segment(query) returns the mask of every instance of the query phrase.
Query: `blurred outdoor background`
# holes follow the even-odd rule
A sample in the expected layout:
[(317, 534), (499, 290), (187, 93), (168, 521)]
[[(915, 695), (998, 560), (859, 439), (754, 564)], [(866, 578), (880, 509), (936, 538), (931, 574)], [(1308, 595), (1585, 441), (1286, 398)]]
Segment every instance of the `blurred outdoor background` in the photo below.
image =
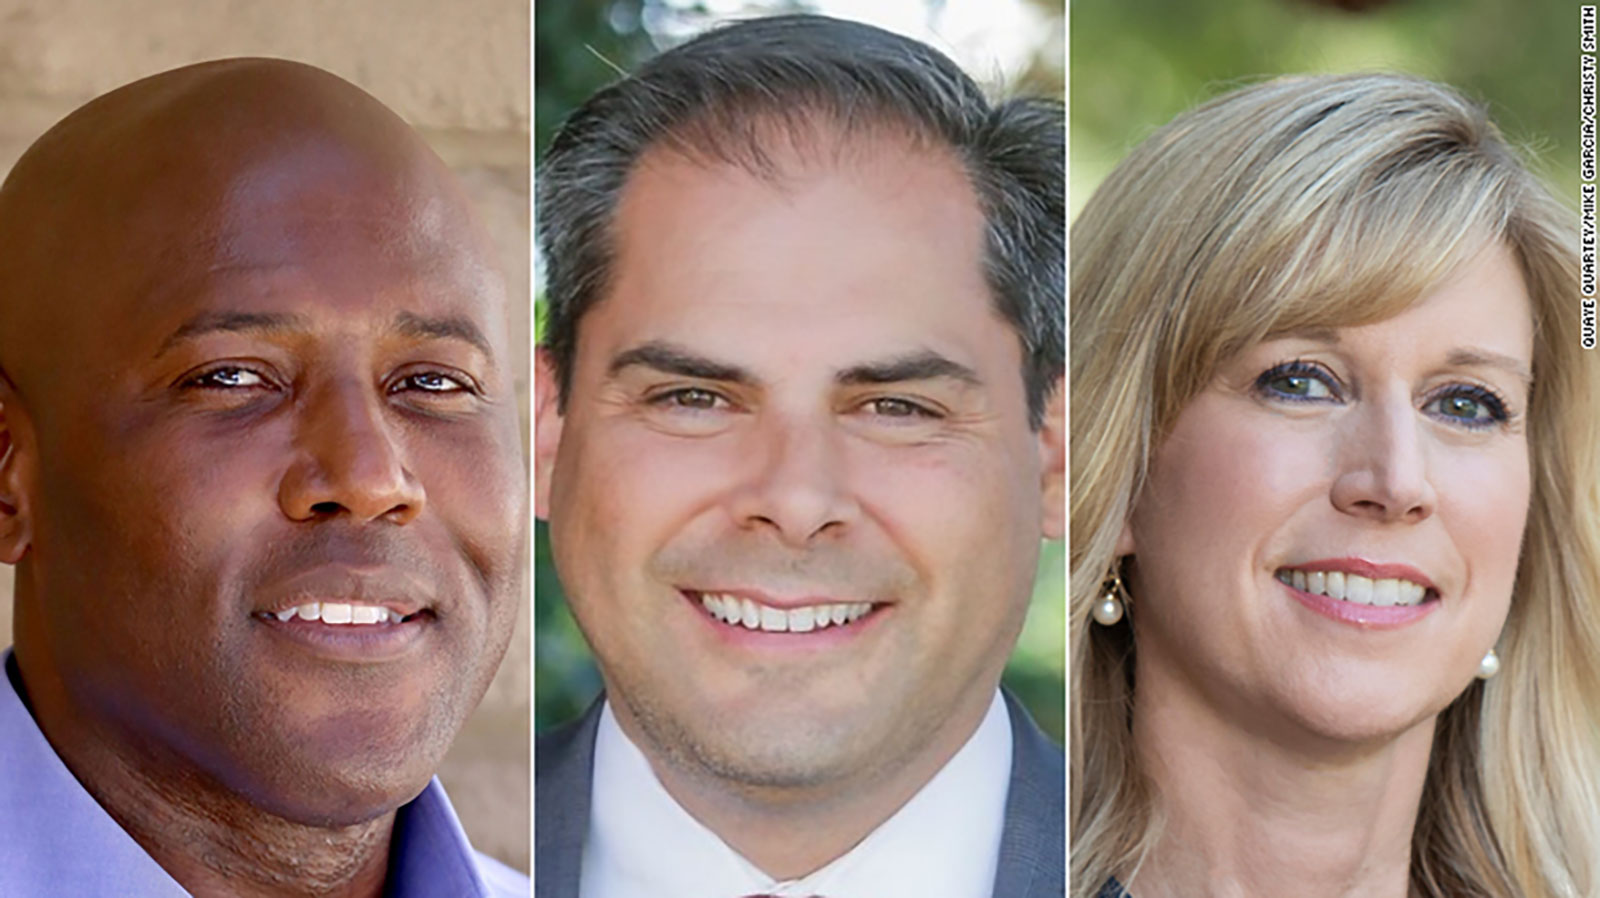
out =
[[(815, 0), (811, 2), (683, 2), (679, 0), (576, 0), (560, 3), (547, 1), (534, 3), (535, 116), (533, 141), (536, 162), (565, 116), (593, 91), (617, 78), (616, 67), (626, 70), (659, 51), (727, 19), (796, 11), (811, 11), (867, 22), (923, 40), (952, 57), (981, 83), (998, 93), (1012, 90), (1060, 97), (1063, 93), (1063, 0)], [(535, 538), (535, 720), (535, 729), (541, 731), (580, 714), (602, 686), (585, 645), (565, 605), (551, 560), (544, 525), (539, 523)], [(1005, 675), (1006, 685), (1026, 703), (1037, 722), (1059, 742), (1064, 736), (1065, 572), (1063, 544), (1044, 544), (1035, 594), (1023, 635)], [(534, 295), (539, 298), (541, 264), (534, 259)]]
[[(347, 0), (338, 4), (314, 0), (0, 0), (0, 180), (27, 146), (63, 116), (94, 97), (136, 79), (197, 61), (234, 56), (275, 56), (307, 62), (333, 72), (367, 90), (417, 129), (456, 174), (493, 239), (508, 285), (515, 387), (525, 423), (527, 418), (529, 300), (529, 0)], [(523, 611), (500, 671), (438, 772), (475, 847), (525, 871), (529, 869), (529, 616)], [(0, 649), (11, 644), (12, 569), (0, 566)]]
[(1567, 204), (1576, 207), (1579, 67), (1579, 3), (1560, 0), (1512, 3), (1501, 0), (1072, 0), (1070, 22), (1070, 214), (1074, 217), (1097, 185), (1128, 150), (1175, 114), (1232, 88), (1281, 73), (1399, 70), (1447, 83), (1489, 107), (1491, 116), (1511, 141), (1534, 154), (1533, 167)]

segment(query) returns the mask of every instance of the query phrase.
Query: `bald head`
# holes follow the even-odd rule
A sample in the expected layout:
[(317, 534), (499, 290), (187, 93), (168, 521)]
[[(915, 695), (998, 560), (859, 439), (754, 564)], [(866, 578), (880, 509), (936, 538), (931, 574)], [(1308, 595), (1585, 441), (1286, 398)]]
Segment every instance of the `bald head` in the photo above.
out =
[[(0, 508), (0, 560), (16, 564), (16, 657), (42, 726), (80, 780), (112, 789), (116, 770), (138, 767), (145, 782), (169, 781), (247, 816), (258, 811), (310, 825), (352, 824), (388, 813), (422, 789), (501, 660), (517, 609), (525, 518), (521, 444), (506, 330), (505, 288), (483, 234), (450, 172), (406, 124), (363, 91), (319, 69), (277, 60), (245, 59), (200, 64), (144, 79), (86, 104), (37, 140), (0, 188)], [(306, 596), (399, 606), (407, 620), (352, 644), (333, 624), (278, 616)]]
[(485, 239), (448, 170), (406, 122), (354, 85), (315, 67), (276, 59), (231, 59), (193, 65), (146, 78), (101, 96), (66, 117), (28, 149), (0, 188), (0, 368), (26, 393), (43, 365), (59, 376), (65, 354), (95, 349), (96, 336), (74, 325), (88, 322), (103, 337), (112, 321), (153, 312), (168, 293), (197, 286), (210, 273), (235, 265), (293, 264), (305, 247), (325, 242), (330, 229), (353, 231), (415, 257), (432, 275), (478, 281), (477, 289), (501, 293)]

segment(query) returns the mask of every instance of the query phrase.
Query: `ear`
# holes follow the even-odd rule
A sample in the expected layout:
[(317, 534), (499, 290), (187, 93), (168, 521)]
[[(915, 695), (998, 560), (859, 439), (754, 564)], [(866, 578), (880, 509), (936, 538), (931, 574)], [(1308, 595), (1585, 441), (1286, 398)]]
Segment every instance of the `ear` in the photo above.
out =
[(1038, 433), (1042, 477), (1041, 488), (1041, 531), (1046, 538), (1056, 540), (1064, 539), (1066, 528), (1066, 422), (1065, 417), (1066, 395), (1064, 375), (1056, 381)]
[(24, 557), (31, 545), (31, 517), (26, 486), (32, 480), (33, 457), (31, 425), (9, 380), (0, 372), (0, 562), (15, 565)]
[(540, 347), (536, 350), (535, 363), (534, 457), (535, 497), (535, 516), (548, 521), (552, 474), (561, 435), (564, 419), (559, 409), (559, 393), (554, 374), (553, 362), (546, 348)]

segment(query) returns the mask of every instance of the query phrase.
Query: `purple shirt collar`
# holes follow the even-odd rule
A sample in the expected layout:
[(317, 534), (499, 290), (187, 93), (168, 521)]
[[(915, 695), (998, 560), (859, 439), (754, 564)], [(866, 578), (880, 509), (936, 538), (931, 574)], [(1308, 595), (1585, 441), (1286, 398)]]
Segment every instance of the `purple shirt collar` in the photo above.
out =
[[(188, 893), (145, 853), (80, 784), (51, 748), (18, 694), (11, 650), (0, 653), (6, 675), (0, 679), (0, 826), (0, 896), (71, 895), (116, 895), (128, 898), (188, 898)], [(439, 782), (435, 777), (416, 799), (399, 809), (391, 852), (388, 898), (526, 898), (529, 892), (528, 878), (473, 850)]]

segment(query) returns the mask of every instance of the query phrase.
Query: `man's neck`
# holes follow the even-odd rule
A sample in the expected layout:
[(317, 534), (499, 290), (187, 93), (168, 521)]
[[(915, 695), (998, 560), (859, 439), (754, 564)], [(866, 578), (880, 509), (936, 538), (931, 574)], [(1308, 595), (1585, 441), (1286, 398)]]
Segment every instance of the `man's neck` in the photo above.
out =
[(734, 850), (774, 879), (789, 880), (809, 875), (847, 853), (914, 797), (973, 736), (995, 697), (992, 693), (976, 696), (954, 712), (946, 726), (913, 757), (886, 760), (849, 778), (809, 788), (775, 788), (733, 784), (707, 771), (686, 768), (655, 749), (627, 720), (625, 708), (614, 705), (620, 727), (632, 742), (641, 750), (662, 786), (681, 807)]
[(335, 829), (298, 824), (255, 807), (173, 757), (170, 764), (136, 751), (119, 752), (116, 734), (102, 732), (71, 711), (62, 687), (45, 677), (27, 681), (25, 690), (19, 674), (12, 680), (42, 732), (63, 763), (109, 815), (179, 884), (195, 896), (228, 896), (232, 898), (292, 898), (315, 895), (321, 898), (379, 898), (386, 880), (388, 853), (395, 817), (393, 812), (357, 825)]
[(1313, 898), (1359, 896), (1402, 898), (1408, 894), (1411, 842), (1432, 743), (1434, 717), (1423, 721), (1383, 744), (1314, 754), (1251, 733), (1208, 712), (1212, 709), (1191, 700), (1172, 700), (1159, 672), (1140, 670), (1140, 697), (1134, 713), (1135, 740), (1142, 765), (1156, 786), (1165, 823), (1160, 839), (1130, 888), (1141, 898), (1291, 894)]

